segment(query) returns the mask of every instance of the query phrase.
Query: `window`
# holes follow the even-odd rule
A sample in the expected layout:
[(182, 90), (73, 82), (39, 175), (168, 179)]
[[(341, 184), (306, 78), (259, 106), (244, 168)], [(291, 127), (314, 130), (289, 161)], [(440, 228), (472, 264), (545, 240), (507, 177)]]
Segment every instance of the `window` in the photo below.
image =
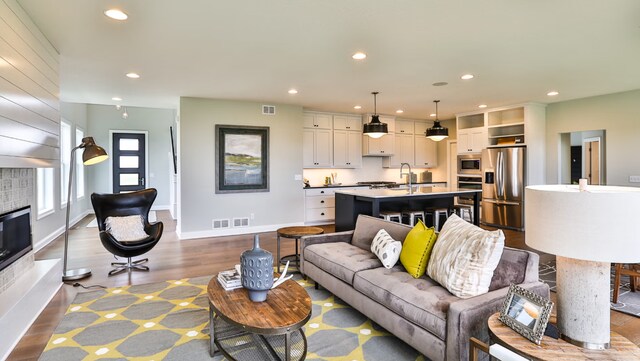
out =
[(39, 219), (49, 214), (53, 213), (54, 195), (54, 168), (38, 168), (36, 174), (37, 207), (37, 218)]
[[(79, 199), (85, 196), (85, 179), (83, 162), (82, 157), (82, 153), (76, 155), (76, 169), (75, 167), (76, 175), (75, 183), (76, 185), (76, 198)], [(84, 137), (84, 133), (82, 129), (76, 127), (75, 136), (75, 144), (81, 144), (82, 140)]]
[(72, 151), (71, 140), (71, 125), (62, 119), (60, 125), (61, 126), (60, 137), (60, 175), (61, 183), (60, 181), (61, 208), (66, 206), (68, 195), (68, 186), (70, 165), (71, 149)]

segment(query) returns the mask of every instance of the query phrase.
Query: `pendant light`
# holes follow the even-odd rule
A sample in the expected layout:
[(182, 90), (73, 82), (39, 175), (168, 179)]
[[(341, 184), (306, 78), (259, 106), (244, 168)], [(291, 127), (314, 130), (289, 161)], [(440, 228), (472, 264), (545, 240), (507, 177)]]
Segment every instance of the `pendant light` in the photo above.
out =
[(426, 137), (434, 141), (440, 141), (448, 137), (448, 128), (442, 127), (438, 118), (438, 106), (439, 100), (433, 100), (436, 105), (436, 118), (432, 127), (426, 130)]
[(374, 112), (369, 123), (364, 124), (363, 131), (364, 134), (372, 138), (379, 138), (383, 136), (388, 133), (388, 127), (386, 123), (381, 123), (377, 114), (377, 110), (376, 97), (379, 92), (371, 92), (374, 96)]

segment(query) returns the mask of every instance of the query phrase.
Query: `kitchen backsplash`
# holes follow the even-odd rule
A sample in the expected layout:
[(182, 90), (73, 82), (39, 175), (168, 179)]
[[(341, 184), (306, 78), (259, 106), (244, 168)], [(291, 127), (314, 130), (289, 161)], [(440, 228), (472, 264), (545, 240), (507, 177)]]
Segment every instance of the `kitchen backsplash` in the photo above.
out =
[[(332, 173), (337, 173), (335, 183), (350, 184), (354, 184), (360, 181), (389, 181), (403, 183), (405, 178), (400, 178), (400, 172), (398, 168), (382, 168), (382, 157), (363, 157), (363, 164), (362, 168), (352, 169), (336, 169), (332, 168), (324, 169), (304, 169), (303, 174), (304, 178), (309, 179), (311, 186), (320, 186), (324, 184), (325, 177), (330, 177)], [(427, 169), (412, 168), (412, 172), (418, 174)], [(446, 179), (441, 179), (434, 177), (432, 181), (446, 181)]]

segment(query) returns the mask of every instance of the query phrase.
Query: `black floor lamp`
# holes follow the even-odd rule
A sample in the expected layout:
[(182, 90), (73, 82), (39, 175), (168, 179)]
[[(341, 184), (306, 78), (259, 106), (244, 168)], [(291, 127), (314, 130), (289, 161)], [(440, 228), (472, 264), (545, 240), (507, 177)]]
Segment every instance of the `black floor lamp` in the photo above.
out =
[(78, 149), (83, 148), (83, 165), (91, 165), (96, 164), (108, 159), (108, 155), (104, 149), (96, 144), (93, 137), (84, 137), (80, 145), (72, 149), (71, 155), (68, 186), (67, 203), (66, 215), (64, 253), (63, 264), (63, 281), (69, 281), (82, 279), (91, 275), (91, 269), (87, 268), (75, 269), (67, 270), (67, 260), (70, 216), (71, 198), (72, 185), (75, 166), (75, 151)]

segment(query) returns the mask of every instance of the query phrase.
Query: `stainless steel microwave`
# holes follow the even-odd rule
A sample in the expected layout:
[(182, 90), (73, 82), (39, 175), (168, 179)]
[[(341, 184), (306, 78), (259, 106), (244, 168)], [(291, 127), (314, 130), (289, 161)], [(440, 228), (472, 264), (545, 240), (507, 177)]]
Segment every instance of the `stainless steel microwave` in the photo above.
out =
[(481, 154), (468, 154), (464, 155), (457, 155), (457, 173), (462, 175), (467, 174), (480, 175), (482, 174), (481, 167)]

